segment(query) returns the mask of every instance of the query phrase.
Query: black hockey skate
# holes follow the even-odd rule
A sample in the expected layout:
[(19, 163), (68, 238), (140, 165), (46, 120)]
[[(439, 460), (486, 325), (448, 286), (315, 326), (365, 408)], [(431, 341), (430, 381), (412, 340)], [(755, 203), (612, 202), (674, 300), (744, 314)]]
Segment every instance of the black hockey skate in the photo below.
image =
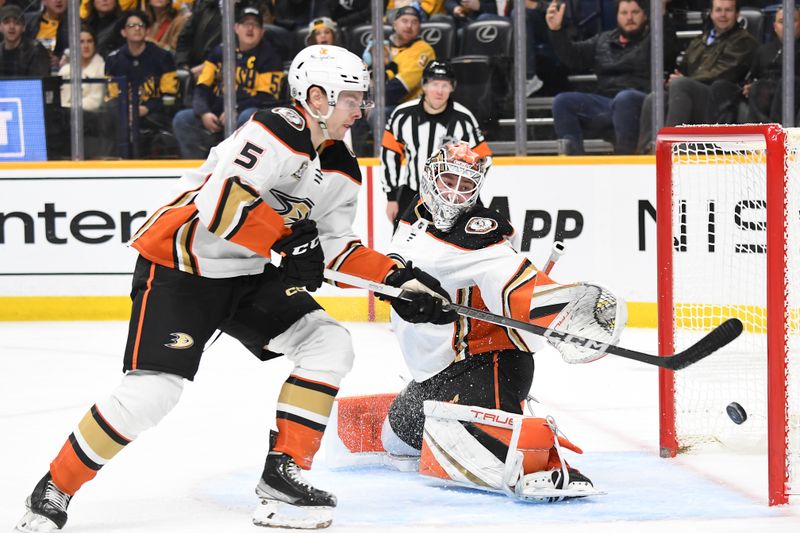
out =
[(52, 481), (49, 471), (38, 483), (31, 494), (26, 500), (27, 512), (16, 526), (16, 530), (26, 533), (44, 533), (62, 529), (67, 521), (67, 510), (71, 497), (59, 489)]
[(332, 494), (314, 487), (301, 475), (301, 470), (290, 456), (277, 452), (269, 452), (262, 476), (256, 488), (256, 494), (262, 500), (253, 517), (254, 524), (262, 526), (304, 529), (315, 529), (328, 527), (332, 521), (332, 510), (337, 504), (336, 497)]

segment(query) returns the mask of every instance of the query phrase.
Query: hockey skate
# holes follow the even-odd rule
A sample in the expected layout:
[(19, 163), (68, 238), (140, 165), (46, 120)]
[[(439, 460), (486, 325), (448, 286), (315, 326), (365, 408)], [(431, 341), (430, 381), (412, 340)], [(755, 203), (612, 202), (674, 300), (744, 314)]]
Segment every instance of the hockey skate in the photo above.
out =
[(571, 499), (604, 494), (604, 492), (595, 489), (590, 479), (582, 474), (578, 470), (568, 467), (567, 482), (565, 487), (565, 475), (561, 469), (556, 469), (537, 472), (525, 475), (515, 487), (515, 491), (518, 497), (527, 501), (556, 502)]
[(61, 491), (52, 481), (49, 471), (38, 483), (26, 500), (27, 511), (16, 527), (16, 531), (27, 533), (45, 533), (62, 529), (67, 521), (67, 509), (71, 496)]
[(332, 494), (314, 487), (302, 477), (301, 470), (290, 456), (282, 453), (270, 452), (267, 457), (263, 474), (256, 488), (256, 493), (261, 501), (253, 516), (253, 523), (258, 526), (304, 529), (318, 529), (328, 527), (332, 522), (332, 510), (337, 504), (336, 497)]

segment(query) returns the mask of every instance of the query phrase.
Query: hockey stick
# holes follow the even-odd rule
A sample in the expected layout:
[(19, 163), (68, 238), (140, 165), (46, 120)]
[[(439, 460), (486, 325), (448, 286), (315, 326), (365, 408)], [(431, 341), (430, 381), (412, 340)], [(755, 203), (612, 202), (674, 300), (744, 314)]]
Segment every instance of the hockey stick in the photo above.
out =
[[(680, 370), (697, 362), (736, 339), (744, 328), (739, 318), (729, 318), (694, 344), (683, 351), (669, 356), (652, 355), (552, 329), (455, 303), (447, 303), (444, 308), (453, 310), (460, 315), (506, 327), (527, 331), (546, 338), (578, 345), (584, 348), (614, 355), (671, 370)], [(325, 268), (324, 276), (330, 280), (365, 289), (394, 298), (411, 299), (409, 291)]]
[(543, 270), (545, 274), (549, 274), (556, 263), (565, 252), (565, 246), (562, 241), (555, 240), (552, 246), (551, 253), (547, 261)]

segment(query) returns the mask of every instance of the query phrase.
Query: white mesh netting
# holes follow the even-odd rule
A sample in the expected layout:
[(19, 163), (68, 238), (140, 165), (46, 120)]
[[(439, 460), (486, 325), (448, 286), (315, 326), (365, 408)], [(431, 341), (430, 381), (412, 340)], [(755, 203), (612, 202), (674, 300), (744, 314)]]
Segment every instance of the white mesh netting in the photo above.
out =
[[(767, 205), (765, 143), (740, 142), (734, 139), (697, 143), (674, 143), (672, 164), (673, 270), (675, 351), (683, 350), (724, 319), (735, 316), (742, 320), (746, 329), (739, 339), (696, 365), (675, 373), (676, 436), (681, 450), (722, 445), (729, 449), (746, 452), (767, 451), (767, 306), (766, 218), (767, 208), (783, 210), (787, 237), (787, 315), (788, 336), (785, 340), (788, 388), (786, 406), (789, 411), (788, 469), (790, 482), (789, 493), (800, 493), (800, 286), (800, 161), (797, 154), (800, 138), (790, 130), (786, 158), (786, 205)], [(748, 419), (741, 425), (734, 424), (726, 413), (726, 405), (736, 401), (747, 411)]]

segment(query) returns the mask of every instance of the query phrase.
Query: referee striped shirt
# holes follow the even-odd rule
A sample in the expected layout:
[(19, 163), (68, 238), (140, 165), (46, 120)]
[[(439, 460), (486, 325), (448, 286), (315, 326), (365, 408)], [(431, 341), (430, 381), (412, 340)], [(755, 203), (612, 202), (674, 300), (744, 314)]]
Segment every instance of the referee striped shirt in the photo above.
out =
[(438, 114), (429, 114), (424, 110), (421, 97), (400, 105), (394, 111), (387, 122), (382, 143), (382, 163), (384, 167), (383, 189), (390, 201), (397, 200), (398, 189), (404, 186), (419, 192), (419, 183), (426, 160), (443, 145), (458, 140), (466, 141), (473, 150), (483, 157), (491, 157), (491, 151), (484, 139), (477, 121), (473, 115), (466, 107), (450, 99), (444, 111)]

